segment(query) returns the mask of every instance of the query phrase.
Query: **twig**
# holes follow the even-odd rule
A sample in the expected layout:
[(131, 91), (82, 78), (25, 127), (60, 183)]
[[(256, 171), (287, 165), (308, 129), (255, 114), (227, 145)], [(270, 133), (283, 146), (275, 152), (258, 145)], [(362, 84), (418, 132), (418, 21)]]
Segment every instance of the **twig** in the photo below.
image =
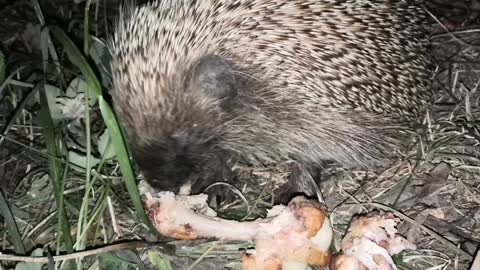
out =
[(435, 15), (430, 12), (428, 8), (424, 7), (424, 9), (430, 17), (434, 19), (446, 32), (447, 35), (460, 44), (468, 47), (479, 48), (480, 46), (466, 42), (459, 38), (444, 25)]
[(204, 259), (218, 244), (218, 242), (213, 242), (211, 246), (199, 257), (186, 269), (188, 270), (195, 269), (193, 268)]
[[(126, 242), (109, 245), (89, 250), (82, 251), (64, 255), (53, 256), (53, 261), (57, 262), (62, 261), (86, 257), (110, 252), (114, 251), (118, 251), (128, 249), (136, 249), (156, 247), (161, 247), (165, 253), (173, 253), (174, 246), (163, 242), (159, 243), (140, 241), (135, 241), (131, 242)], [(46, 256), (42, 257), (30, 256), (23, 256), (4, 254), (0, 254), (0, 261), (15, 261), (20, 262), (43, 263), (48, 263), (50, 259)]]

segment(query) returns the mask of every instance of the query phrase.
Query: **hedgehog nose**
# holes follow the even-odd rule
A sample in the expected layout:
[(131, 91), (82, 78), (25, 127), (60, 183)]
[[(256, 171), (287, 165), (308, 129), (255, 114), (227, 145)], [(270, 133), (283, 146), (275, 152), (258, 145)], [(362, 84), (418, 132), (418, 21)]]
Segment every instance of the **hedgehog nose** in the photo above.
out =
[(190, 195), (192, 190), (192, 185), (191, 181), (187, 181), (187, 182), (180, 186), (179, 188), (178, 195)]

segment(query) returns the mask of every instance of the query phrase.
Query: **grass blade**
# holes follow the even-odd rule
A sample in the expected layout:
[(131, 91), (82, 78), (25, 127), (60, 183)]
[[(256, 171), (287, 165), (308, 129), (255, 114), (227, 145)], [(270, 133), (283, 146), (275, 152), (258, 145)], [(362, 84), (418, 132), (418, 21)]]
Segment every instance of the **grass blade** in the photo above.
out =
[(136, 211), (137, 217), (151, 229), (155, 232), (154, 228), (148, 218), (144, 210), (138, 191), (132, 167), (123, 137), (119, 126), (115, 116), (109, 104), (103, 99), (101, 85), (84, 56), (70, 38), (66, 35), (64, 31), (55, 26), (51, 26), (50, 29), (56, 39), (62, 44), (69, 59), (73, 64), (79, 68), (92, 92), (99, 102), (100, 109), (108, 130), (112, 139), (114, 151), (115, 151), (126, 186)]
[(57, 158), (61, 158), (60, 153), (56, 150), (60, 148), (57, 147), (58, 135), (56, 134), (50, 114), (49, 106), (45, 92), (44, 83), (40, 83), (37, 87), (41, 87), (43, 91), (40, 91), (40, 98), (41, 108), (40, 115), (47, 148), (49, 163), (50, 178), (58, 210), (59, 219), (58, 240), (62, 239), (66, 246), (68, 252), (73, 252), (73, 241), (70, 232), (70, 228), (64, 207), (63, 192), (64, 188), (63, 181), (68, 169), (68, 164), (62, 169), (62, 162)]
[(26, 254), (25, 248), (17, 225), (8, 203), (3, 193), (4, 192), (0, 192), (0, 211), (5, 220), (6, 226), (7, 224), (7, 229), (12, 239), (12, 242), (15, 248), (15, 252), (22, 255)]
[[(148, 218), (143, 208), (143, 207), (138, 190), (129, 157), (121, 131), (114, 114), (110, 107), (103, 98), (104, 97), (99, 97), (99, 106), (110, 134), (113, 146), (115, 150), (117, 159), (120, 165), (120, 167), (123, 177), (125, 180), (126, 186), (133, 203), (137, 211), (137, 215), (154, 233), (156, 231), (151, 223)], [(142, 211), (138, 211), (139, 208)]]
[(3, 136), (0, 140), (0, 146), (2, 145), (5, 140), (5, 136), (9, 133), (8, 132), (15, 123), (17, 119), (21, 114), (26, 105), (35, 95), (38, 91), (39, 87), (36, 87), (30, 91), (27, 95), (15, 109), (14, 113), (13, 113), (8, 122), (6, 126), (3, 128), (2, 133)]

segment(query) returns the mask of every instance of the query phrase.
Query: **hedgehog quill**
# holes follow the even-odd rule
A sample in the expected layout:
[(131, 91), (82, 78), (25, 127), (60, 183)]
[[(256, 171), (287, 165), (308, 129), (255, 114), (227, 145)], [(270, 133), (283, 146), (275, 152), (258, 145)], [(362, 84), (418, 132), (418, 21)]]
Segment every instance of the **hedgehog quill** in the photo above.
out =
[[(321, 167), (324, 161), (333, 161), (341, 165), (369, 167), (379, 164), (395, 149), (402, 146), (430, 103), (428, 41), (423, 29), (425, 14), (416, 1), (400, 0), (226, 0), (156, 0), (140, 6), (124, 8), (118, 22), (111, 42), (113, 83), (112, 95), (114, 108), (124, 128), (135, 160), (153, 188), (177, 192), (186, 184), (192, 184), (193, 192), (201, 190), (213, 181), (231, 178), (231, 166), (238, 161), (254, 164), (263, 164), (290, 161), (308, 170)], [(290, 179), (301, 187), (303, 179)]]

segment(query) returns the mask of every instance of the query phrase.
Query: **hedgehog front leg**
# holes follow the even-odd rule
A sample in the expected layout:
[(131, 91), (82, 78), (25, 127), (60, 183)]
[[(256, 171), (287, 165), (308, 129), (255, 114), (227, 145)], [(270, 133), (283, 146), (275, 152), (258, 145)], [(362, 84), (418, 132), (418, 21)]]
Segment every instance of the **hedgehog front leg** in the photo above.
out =
[(307, 169), (307, 167), (303, 165), (298, 163), (294, 163), (291, 167), (291, 173), (287, 180), (287, 182), (279, 188), (279, 194), (276, 196), (275, 201), (276, 204), (287, 204), (294, 197), (300, 194), (310, 197), (317, 197), (320, 203), (325, 203), (323, 196), (319, 187), (317, 183), (318, 183), (321, 177), (321, 173), (320, 169), (316, 170), (312, 169)]

